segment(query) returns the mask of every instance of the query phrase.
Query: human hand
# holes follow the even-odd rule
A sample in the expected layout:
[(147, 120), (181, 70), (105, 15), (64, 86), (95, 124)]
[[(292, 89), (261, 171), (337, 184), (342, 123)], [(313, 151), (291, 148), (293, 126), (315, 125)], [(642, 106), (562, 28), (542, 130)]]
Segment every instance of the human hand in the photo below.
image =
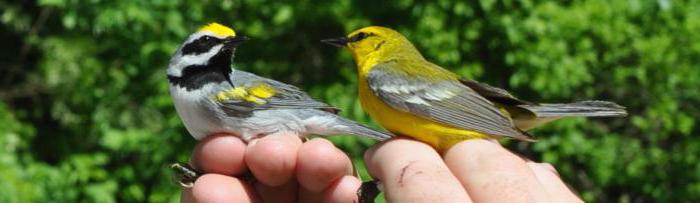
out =
[[(191, 162), (195, 168), (206, 173), (196, 180), (192, 188), (184, 189), (181, 195), (181, 202), (350, 202), (357, 201), (356, 191), (360, 187), (361, 181), (352, 175), (353, 168), (349, 158), (340, 150), (336, 148), (329, 141), (322, 139), (313, 139), (304, 143), (296, 135), (269, 136), (252, 141), (247, 145), (238, 138), (230, 135), (212, 135), (199, 142), (195, 148)], [(249, 170), (255, 176), (256, 182), (252, 183), (246, 181), (239, 177)]]
[(395, 138), (371, 148), (365, 155), (365, 160), (370, 174), (382, 182), (386, 199), (390, 202), (583, 202), (563, 182), (552, 165), (545, 163), (536, 163), (525, 160), (502, 147), (497, 143), (486, 140), (477, 139), (460, 142), (441, 155), (428, 145), (418, 141), (402, 138)]

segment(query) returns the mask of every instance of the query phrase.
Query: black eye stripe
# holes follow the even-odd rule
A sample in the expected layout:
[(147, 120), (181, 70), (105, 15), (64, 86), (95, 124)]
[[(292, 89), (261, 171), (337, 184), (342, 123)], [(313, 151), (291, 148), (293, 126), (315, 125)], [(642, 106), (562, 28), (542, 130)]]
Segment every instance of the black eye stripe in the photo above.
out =
[(361, 32), (353, 36), (349, 39), (349, 42), (356, 42), (364, 39), (370, 36), (372, 36), (375, 34), (373, 33), (369, 33)]
[(213, 47), (219, 44), (223, 43), (223, 40), (215, 37), (207, 36), (203, 36), (185, 45), (182, 49), (183, 55), (195, 54), (199, 54), (204, 53), (208, 51)]

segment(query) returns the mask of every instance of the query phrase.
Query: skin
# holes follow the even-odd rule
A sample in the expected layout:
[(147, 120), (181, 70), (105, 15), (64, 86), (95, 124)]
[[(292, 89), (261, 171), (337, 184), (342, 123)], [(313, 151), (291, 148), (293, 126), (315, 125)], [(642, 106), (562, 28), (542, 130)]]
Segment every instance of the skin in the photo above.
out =
[[(356, 198), (355, 193), (361, 184), (360, 180), (352, 176), (353, 169), (350, 160), (345, 153), (335, 147), (328, 141), (324, 139), (313, 139), (303, 143), (296, 135), (269, 136), (254, 140), (247, 145), (237, 137), (230, 135), (211, 135), (199, 142), (195, 148), (191, 162), (198, 169), (206, 173), (197, 180), (192, 188), (183, 190), (180, 202), (347, 202)], [(246, 172), (252, 173), (256, 179), (255, 183), (248, 182), (241, 178)]]
[[(552, 165), (528, 161), (502, 147), (496, 142), (479, 139), (463, 141), (441, 154), (425, 143), (406, 138), (395, 138), (376, 145), (365, 153), (365, 160), (370, 174), (383, 182), (386, 199), (391, 202), (582, 202), (563, 182)], [(348, 157), (326, 140), (318, 138), (302, 143), (297, 136), (270, 136), (254, 141), (247, 146), (236, 137), (227, 135), (214, 135), (202, 140), (195, 149), (192, 159), (194, 166), (208, 173), (196, 180), (192, 188), (183, 190), (180, 202), (356, 202), (356, 191), (360, 185), (361, 181), (352, 176), (352, 166)], [(248, 170), (258, 179), (256, 183), (250, 184), (239, 177)]]

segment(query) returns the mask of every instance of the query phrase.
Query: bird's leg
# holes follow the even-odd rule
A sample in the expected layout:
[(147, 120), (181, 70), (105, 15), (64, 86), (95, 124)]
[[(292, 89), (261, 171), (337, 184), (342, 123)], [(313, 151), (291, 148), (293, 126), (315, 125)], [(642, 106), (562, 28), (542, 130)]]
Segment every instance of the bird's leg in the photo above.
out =
[(181, 186), (186, 188), (190, 188), (194, 186), (194, 182), (203, 174), (188, 164), (178, 163), (174, 163), (170, 165), (170, 168), (174, 170), (175, 172), (176, 178), (178, 182)]
[(367, 181), (363, 182), (357, 192), (359, 203), (373, 203), (376, 198), (382, 190), (382, 185), (380, 181), (381, 180), (369, 180), (371, 181)]
[[(360, 203), (371, 203), (375, 202), (376, 197), (380, 194), (379, 193), (383, 191), (383, 188), (380, 181), (381, 180), (374, 180), (364, 181), (358, 189), (356, 194)], [(353, 173), (356, 177), (362, 181), (362, 177), (359, 173), (359, 171), (354, 163), (352, 163), (353, 167)]]

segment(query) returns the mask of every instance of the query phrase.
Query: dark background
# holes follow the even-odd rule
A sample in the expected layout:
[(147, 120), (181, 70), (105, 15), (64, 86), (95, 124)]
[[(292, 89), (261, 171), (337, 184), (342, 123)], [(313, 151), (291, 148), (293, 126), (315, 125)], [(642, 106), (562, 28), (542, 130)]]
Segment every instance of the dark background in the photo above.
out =
[[(553, 163), (564, 179), (589, 202), (691, 202), (700, 200), (700, 139), (698, 135), (700, 111), (700, 2), (627, 0), (623, 1), (503, 1), (491, 0), (460, 2), (443, 0), (426, 2), (406, 0), (396, 1), (168, 1), (39, 0), (39, 1), (0, 1), (0, 191), (0, 202), (177, 202), (179, 194), (167, 164), (174, 161), (187, 161), (195, 142), (182, 127), (169, 97), (165, 72), (170, 56), (187, 35), (206, 23), (216, 21), (233, 27), (238, 33), (253, 38), (237, 51), (237, 68), (301, 86), (317, 98), (344, 109), (342, 115), (367, 123), (372, 122), (361, 109), (357, 100), (355, 67), (348, 52), (318, 43), (320, 39), (341, 36), (355, 29), (370, 25), (393, 27), (407, 36), (428, 59), (463, 76), (511, 90), (517, 96), (528, 100), (554, 102), (593, 99), (614, 101), (627, 107), (631, 116), (623, 118), (586, 119), (580, 118), (563, 120), (531, 132), (540, 140), (536, 143), (504, 142), (512, 149), (534, 160)], [(373, 141), (342, 136), (330, 138), (349, 153), (361, 168), (361, 154)]]

